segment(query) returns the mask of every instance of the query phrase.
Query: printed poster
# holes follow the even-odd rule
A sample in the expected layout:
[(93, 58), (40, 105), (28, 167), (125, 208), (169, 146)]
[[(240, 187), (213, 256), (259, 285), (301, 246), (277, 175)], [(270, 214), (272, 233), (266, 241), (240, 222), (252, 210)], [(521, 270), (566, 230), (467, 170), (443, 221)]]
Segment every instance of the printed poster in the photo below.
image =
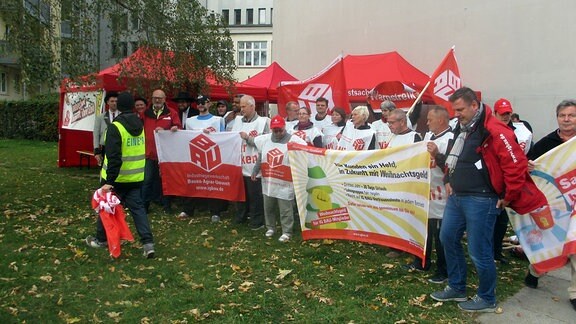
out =
[(93, 132), (94, 126), (95, 118), (103, 112), (104, 106), (104, 90), (100, 90), (96, 91), (76, 92), (69, 92), (65, 94), (62, 113), (62, 128), (68, 129), (88, 131)]
[(576, 195), (576, 148), (576, 137), (546, 153), (536, 160), (535, 170), (531, 173), (533, 180), (546, 197), (550, 206), (553, 217), (553, 224), (547, 229), (539, 229), (530, 215), (520, 215), (508, 208), (510, 220), (526, 255), (537, 272), (542, 273), (554, 270), (563, 267), (568, 261), (568, 256), (576, 252), (576, 213), (575, 209)]
[(305, 240), (326, 238), (351, 240), (383, 245), (399, 249), (420, 257), (424, 255), (427, 231), (428, 207), (430, 188), (430, 156), (426, 149), (426, 143), (422, 142), (383, 150), (363, 151), (342, 151), (321, 149), (289, 143), (289, 150), (293, 180), (302, 230), (302, 235)]

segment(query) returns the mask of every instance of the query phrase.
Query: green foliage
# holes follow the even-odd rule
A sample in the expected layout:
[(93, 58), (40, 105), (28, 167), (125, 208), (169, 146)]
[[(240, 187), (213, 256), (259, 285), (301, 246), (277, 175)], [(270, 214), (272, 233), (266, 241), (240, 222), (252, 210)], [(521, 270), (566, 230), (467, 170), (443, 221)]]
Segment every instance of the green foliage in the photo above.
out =
[[(164, 53), (145, 66), (125, 68), (120, 76), (127, 88), (141, 92), (143, 88), (186, 89), (192, 93), (207, 89), (206, 79), (211, 78), (231, 87), (235, 68), (233, 45), (228, 31), (218, 15), (212, 15), (196, 0), (50, 0), (39, 1), (51, 4), (51, 18), (48, 23), (24, 8), (28, 2), (20, 0), (4, 0), (0, 7), (0, 18), (6, 22), (10, 29), (7, 39), (11, 48), (19, 58), (23, 82), (31, 92), (46, 85), (53, 89), (65, 75), (73, 79), (98, 71), (100, 55), (99, 44), (118, 44), (120, 40), (138, 43), (142, 47), (152, 49), (154, 53)], [(101, 30), (100, 21), (107, 21), (112, 35), (109, 39)], [(70, 27), (63, 36), (60, 32), (61, 21)], [(139, 28), (132, 28), (137, 20)]]
[(23, 139), (31, 139), (47, 141), (58, 141), (58, 129), (57, 129), (59, 113), (58, 106), (59, 99), (57, 94), (50, 94), (48, 95), (40, 96), (28, 101), (0, 101), (0, 138)]
[[(406, 271), (400, 266), (412, 260), (408, 255), (393, 260), (385, 257), (386, 249), (378, 246), (347, 241), (319, 240), (303, 241), (297, 230), (293, 240), (285, 244), (264, 237), (264, 231), (250, 231), (246, 225), (232, 225), (230, 210), (218, 224), (212, 224), (207, 211), (198, 211), (194, 217), (183, 221), (162, 213), (159, 207), (153, 206), (149, 215), (156, 245), (157, 258), (152, 260), (143, 259), (139, 242), (123, 244), (121, 258), (112, 261), (105, 249), (92, 249), (86, 246), (83, 238), (95, 232), (95, 216), (89, 205), (92, 193), (98, 186), (97, 169), (56, 168), (56, 144), (31, 141), (0, 140), (0, 244), (0, 316), (5, 322), (52, 323), (120, 322), (125, 323), (190, 323), (200, 321), (223, 323), (325, 323), (472, 323), (476, 318), (459, 310), (456, 303), (438, 303), (430, 299), (429, 293), (444, 287), (428, 283), (428, 273)], [(512, 260), (509, 265), (499, 265), (497, 293), (500, 302), (520, 290), (527, 265), (526, 261)], [(478, 278), (472, 269), (469, 273), (469, 295), (475, 290)], [(132, 220), (128, 216), (128, 223), (138, 241)]]

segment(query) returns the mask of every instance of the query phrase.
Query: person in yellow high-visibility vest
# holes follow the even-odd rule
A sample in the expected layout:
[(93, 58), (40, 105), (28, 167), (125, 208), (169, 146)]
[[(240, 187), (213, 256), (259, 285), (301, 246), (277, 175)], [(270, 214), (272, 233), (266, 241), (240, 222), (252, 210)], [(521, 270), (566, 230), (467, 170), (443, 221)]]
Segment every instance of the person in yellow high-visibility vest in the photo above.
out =
[[(143, 246), (143, 253), (146, 258), (154, 258), (155, 255), (153, 237), (145, 207), (141, 197), (141, 189), (144, 179), (145, 157), (145, 140), (143, 122), (133, 111), (134, 105), (134, 97), (128, 93), (120, 93), (118, 97), (118, 109), (121, 113), (108, 128), (105, 142), (106, 149), (101, 172), (102, 192), (113, 191), (130, 211)], [(106, 233), (100, 218), (98, 218), (96, 236), (88, 236), (85, 241), (91, 248), (106, 247)]]

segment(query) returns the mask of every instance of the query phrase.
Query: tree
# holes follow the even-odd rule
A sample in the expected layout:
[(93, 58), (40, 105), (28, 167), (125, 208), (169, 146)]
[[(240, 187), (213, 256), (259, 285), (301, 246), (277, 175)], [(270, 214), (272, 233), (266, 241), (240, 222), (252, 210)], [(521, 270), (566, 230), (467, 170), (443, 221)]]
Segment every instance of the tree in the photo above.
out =
[[(192, 92), (205, 90), (207, 86), (206, 79), (211, 78), (222, 84), (232, 85), (234, 68), (233, 45), (228, 30), (219, 15), (211, 14), (196, 0), (2, 0), (5, 4), (0, 7), (0, 16), (12, 30), (6, 39), (19, 57), (23, 76), (22, 81), (29, 87), (38, 87), (43, 84), (57, 85), (59, 80), (65, 75), (73, 79), (86, 74), (97, 72), (99, 53), (98, 42), (118, 43), (122, 40), (131, 40), (141, 47), (151, 61), (143, 66), (123, 67), (120, 77), (129, 89), (136, 89), (154, 87), (187, 89)], [(100, 39), (101, 21), (105, 21), (111, 31), (111, 39)], [(48, 11), (53, 14), (47, 22), (39, 14), (48, 3), (52, 9)], [(137, 29), (125, 28), (131, 20), (140, 21)], [(60, 33), (61, 20), (67, 28), (66, 33)]]

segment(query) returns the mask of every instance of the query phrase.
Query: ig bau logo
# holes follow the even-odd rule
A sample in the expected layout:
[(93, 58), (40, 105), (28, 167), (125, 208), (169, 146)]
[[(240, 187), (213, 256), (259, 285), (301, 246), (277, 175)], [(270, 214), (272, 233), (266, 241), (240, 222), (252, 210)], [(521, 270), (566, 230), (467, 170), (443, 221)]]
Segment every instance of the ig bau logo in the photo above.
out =
[(328, 109), (331, 110), (334, 106), (333, 93), (330, 84), (323, 84), (309, 83), (304, 90), (298, 95), (298, 103), (300, 107), (304, 106), (309, 107), (314, 115), (316, 112), (316, 98), (323, 97), (327, 99), (329, 104)]
[(449, 97), (458, 89), (461, 87), (461, 80), (459, 76), (450, 70), (446, 70), (440, 74), (434, 81), (434, 94), (438, 97), (445, 101), (449, 101)]
[(209, 138), (203, 134), (201, 134), (192, 139), (189, 143), (189, 147), (191, 160), (191, 163), (208, 172), (213, 170), (222, 164), (221, 154), (219, 146)]

